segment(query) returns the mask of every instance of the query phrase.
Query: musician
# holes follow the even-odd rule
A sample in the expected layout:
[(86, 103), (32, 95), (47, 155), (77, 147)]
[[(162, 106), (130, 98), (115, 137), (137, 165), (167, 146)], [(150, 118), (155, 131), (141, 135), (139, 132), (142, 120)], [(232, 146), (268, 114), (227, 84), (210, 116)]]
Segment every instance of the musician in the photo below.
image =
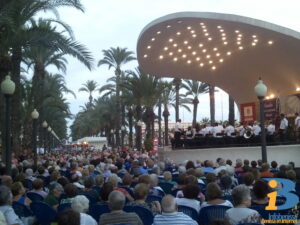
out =
[(213, 137), (217, 137), (219, 138), (223, 137), (224, 130), (223, 126), (217, 123), (214, 124), (216, 125), (212, 128), (211, 132), (212, 130)]
[(181, 147), (181, 139), (180, 141), (182, 129), (181, 123), (181, 119), (180, 119), (178, 120), (177, 121), (175, 125), (175, 135), (174, 133), (175, 148), (180, 147)]
[[(260, 135), (261, 131), (261, 127), (259, 125), (257, 121), (255, 121), (253, 127), (252, 126), (252, 131), (254, 135), (255, 136), (256, 136)], [(264, 129), (264, 125), (262, 125), (263, 127)]]
[(195, 135), (194, 130), (193, 131), (192, 126), (189, 126), (187, 131), (185, 133), (186, 139), (193, 139)]
[(300, 139), (300, 117), (298, 113), (295, 113), (295, 127), (296, 141), (299, 141)]
[(226, 125), (224, 132), (226, 136), (230, 137), (235, 133), (235, 129), (231, 124), (227, 123), (226, 123), (225, 127)]
[(268, 125), (267, 128), (267, 137), (266, 135), (267, 142), (274, 142), (275, 126), (272, 120), (270, 120)]
[(285, 142), (286, 140), (286, 136), (288, 125), (288, 121), (285, 116), (285, 114), (281, 113), (280, 116), (281, 119), (280, 124), (279, 130), (280, 140), (281, 142)]

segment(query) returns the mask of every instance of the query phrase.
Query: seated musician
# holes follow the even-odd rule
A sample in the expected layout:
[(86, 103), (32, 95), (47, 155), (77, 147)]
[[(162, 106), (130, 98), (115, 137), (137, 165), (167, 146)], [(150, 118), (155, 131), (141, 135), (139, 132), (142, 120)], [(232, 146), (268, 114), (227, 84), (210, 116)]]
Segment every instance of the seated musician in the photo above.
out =
[(204, 136), (208, 137), (212, 136), (213, 132), (213, 128), (210, 124), (206, 124), (205, 127), (205, 132), (204, 130), (205, 135)]
[(267, 130), (266, 134), (267, 132), (266, 139), (267, 137), (267, 142), (273, 142), (275, 141), (274, 137), (275, 139), (275, 130), (276, 132), (274, 122), (271, 120), (268, 122)]
[(214, 128), (213, 126), (212, 131), (213, 137), (215, 137), (219, 138), (223, 137), (224, 129), (222, 125), (216, 122)]
[(261, 128), (257, 121), (255, 121), (253, 125), (252, 129), (254, 136), (259, 136), (261, 132)]
[(186, 139), (193, 139), (195, 135), (194, 130), (193, 132), (192, 126), (189, 126), (187, 132), (186, 130), (185, 135)]
[(224, 132), (227, 137), (235, 136), (235, 129), (231, 124), (227, 123), (225, 124), (225, 128)]

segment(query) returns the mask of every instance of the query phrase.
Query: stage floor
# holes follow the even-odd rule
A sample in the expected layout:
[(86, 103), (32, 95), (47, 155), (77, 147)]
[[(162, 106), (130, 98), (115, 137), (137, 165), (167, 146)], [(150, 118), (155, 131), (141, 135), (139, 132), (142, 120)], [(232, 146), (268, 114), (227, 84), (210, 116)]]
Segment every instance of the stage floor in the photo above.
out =
[[(186, 160), (194, 160), (192, 161), (200, 160), (202, 161), (207, 160), (211, 160), (215, 161), (217, 158), (221, 157), (225, 159), (231, 159), (235, 165), (235, 160), (239, 158), (243, 160), (246, 159), (250, 160), (254, 160), (261, 159), (261, 146), (256, 146), (254, 147), (239, 147), (219, 148), (197, 149), (180, 149), (172, 150), (168, 147), (166, 147), (159, 149), (159, 160), (163, 160), (168, 158), (172, 160), (177, 163), (182, 163)], [(278, 164), (286, 164), (291, 161), (293, 161), (296, 167), (300, 167), (300, 145), (287, 145), (267, 146), (267, 153), (268, 163), (274, 160), (278, 162)]]

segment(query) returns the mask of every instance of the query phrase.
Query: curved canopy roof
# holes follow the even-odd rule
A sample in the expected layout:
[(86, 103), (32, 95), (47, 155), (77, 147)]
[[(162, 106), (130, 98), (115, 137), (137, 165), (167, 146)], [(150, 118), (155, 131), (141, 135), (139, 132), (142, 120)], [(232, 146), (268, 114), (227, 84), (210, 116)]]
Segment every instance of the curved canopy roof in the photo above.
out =
[(282, 96), (293, 94), (300, 89), (300, 33), (280, 26), (259, 20), (235, 15), (203, 12), (180, 12), (156, 19), (144, 28), (139, 37), (137, 47), (137, 54), (139, 65), (143, 71), (152, 75), (162, 77), (173, 77), (184, 78), (202, 81), (219, 87), (230, 94), (238, 104), (255, 101), (254, 87), (257, 83), (258, 78), (261, 77), (268, 88), (268, 96)]

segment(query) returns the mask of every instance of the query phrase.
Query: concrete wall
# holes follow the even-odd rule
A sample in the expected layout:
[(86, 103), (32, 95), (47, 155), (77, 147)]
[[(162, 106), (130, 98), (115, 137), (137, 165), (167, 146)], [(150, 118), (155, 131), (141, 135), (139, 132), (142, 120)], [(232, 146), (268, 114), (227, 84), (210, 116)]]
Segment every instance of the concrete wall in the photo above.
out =
[[(192, 161), (200, 160), (202, 161), (207, 160), (211, 160), (215, 161), (219, 157), (226, 159), (231, 159), (235, 165), (235, 160), (239, 158), (242, 159), (254, 160), (261, 159), (261, 147), (237, 147), (235, 148), (222, 148), (200, 149), (195, 149), (173, 150), (161, 149), (159, 152), (159, 156), (160, 160), (164, 159), (169, 158), (173, 160), (177, 163), (181, 163), (187, 160), (194, 160)], [(267, 153), (268, 161), (270, 162), (274, 160), (281, 164), (286, 164), (291, 161), (293, 161), (296, 167), (300, 167), (300, 145), (284, 145), (280, 146), (267, 146)]]

